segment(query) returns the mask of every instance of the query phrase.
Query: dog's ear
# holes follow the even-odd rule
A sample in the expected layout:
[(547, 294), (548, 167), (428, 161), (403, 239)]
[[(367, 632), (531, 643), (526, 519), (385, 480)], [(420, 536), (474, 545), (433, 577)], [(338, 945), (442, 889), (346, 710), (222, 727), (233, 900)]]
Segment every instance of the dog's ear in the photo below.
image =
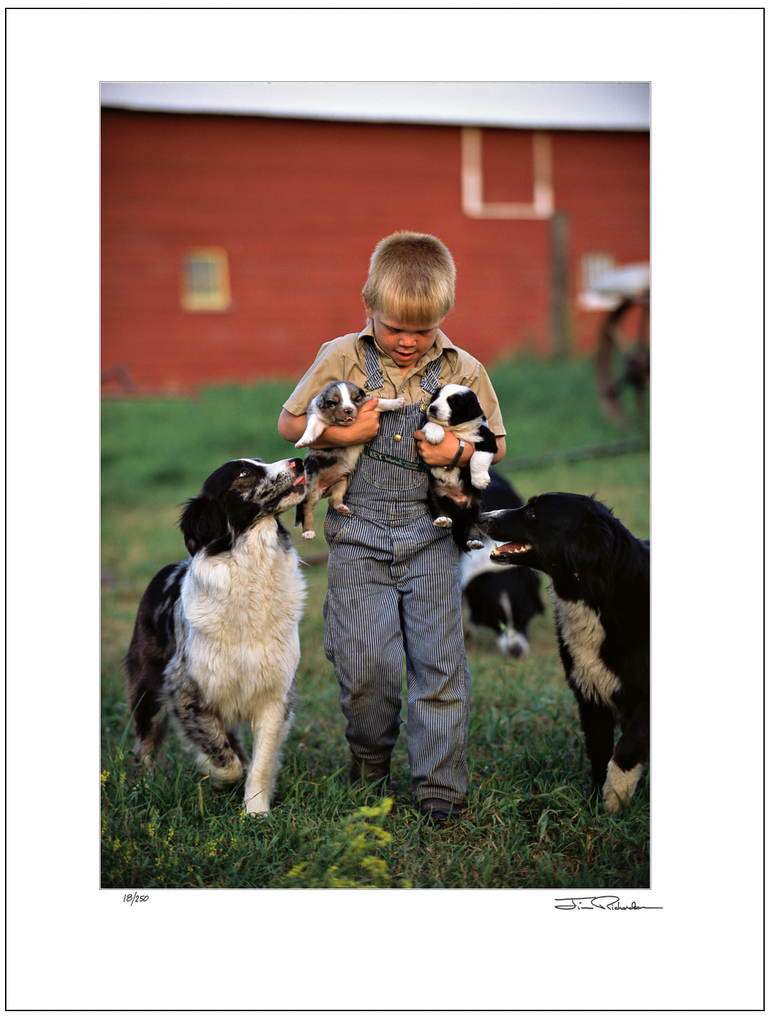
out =
[(188, 501), (180, 518), (179, 525), (184, 537), (184, 541), (189, 553), (193, 556), (205, 546), (222, 537), (227, 533), (227, 522), (225, 513), (211, 498), (199, 496)]
[(469, 390), (465, 395), (466, 401), (466, 411), (470, 418), (473, 419), (484, 415), (482, 408), (477, 395), (473, 390)]
[(600, 517), (590, 515), (584, 519), (572, 534), (566, 550), (566, 558), (571, 570), (578, 575), (587, 577), (591, 574), (597, 574), (601, 564), (605, 564), (612, 560), (615, 555), (616, 542), (614, 534), (606, 520)]

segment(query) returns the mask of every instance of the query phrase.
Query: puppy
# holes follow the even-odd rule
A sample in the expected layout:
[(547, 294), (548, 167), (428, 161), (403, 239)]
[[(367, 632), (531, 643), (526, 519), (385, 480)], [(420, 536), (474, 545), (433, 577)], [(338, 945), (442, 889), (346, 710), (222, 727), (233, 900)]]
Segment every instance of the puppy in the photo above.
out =
[[(533, 569), (522, 566), (494, 563), (489, 557), (496, 543), (486, 537), (482, 548), (460, 556), (461, 583), (464, 601), (468, 604), (471, 624), (492, 630), (496, 635), (498, 647), (503, 655), (513, 657), (526, 656), (531, 652), (527, 636), (528, 624), (533, 617), (544, 612), (539, 576)], [(524, 503), (505, 478), (490, 469), (490, 483), (481, 493), (482, 504), (485, 511), (507, 508), (520, 508)]]
[[(631, 800), (649, 752), (649, 544), (634, 537), (600, 502), (580, 494), (548, 493), (532, 498), (522, 509), (485, 512), (479, 523), (494, 541), (503, 541), (490, 556), (494, 562), (533, 567), (550, 575), (560, 653), (568, 683), (576, 698), (590, 764), (594, 792), (601, 793), (606, 808), (613, 813)], [(621, 723), (621, 737), (614, 748), (615, 723)]]
[[(350, 510), (343, 501), (352, 472), (365, 445), (361, 444), (341, 448), (312, 450), (305, 456), (304, 465), (307, 482), (307, 494), (302, 504), (297, 508), (296, 525), (303, 525), (303, 539), (312, 539), (316, 536), (314, 528), (314, 507), (324, 496), (328, 496), (329, 505), (341, 513), (348, 514)], [(370, 398), (363, 389), (347, 381), (337, 381), (328, 385), (310, 404), (307, 411), (307, 425), (304, 433), (294, 447), (299, 448), (311, 445), (327, 427), (332, 425), (345, 426), (354, 422), (362, 405)], [(394, 399), (380, 399), (375, 409), (380, 412), (400, 409), (405, 404), (405, 397)]]
[[(187, 502), (179, 524), (191, 559), (168, 565), (153, 578), (141, 600), (125, 665), (129, 701), (136, 732), (135, 754), (147, 765), (165, 738), (170, 715), (193, 750), (200, 769), (220, 786), (236, 783), (249, 761), (244, 799), (248, 813), (264, 814), (269, 810), (281, 749), (291, 724), (299, 646), (298, 626), (306, 589), (290, 536), (277, 515), (301, 501), (306, 490), (302, 459), (295, 458), (268, 465), (258, 459), (240, 459), (225, 464), (207, 478), (199, 495)], [(248, 759), (236, 730), (244, 722), (253, 729), (253, 757)]]
[(434, 525), (452, 529), (453, 538), (461, 550), (482, 548), (477, 522), (482, 507), (480, 493), (490, 482), (489, 469), (497, 449), (496, 439), (489, 427), (476, 395), (470, 388), (448, 383), (435, 391), (426, 411), (427, 422), (421, 429), (430, 445), (441, 443), (447, 430), (462, 441), (469, 441), (474, 447), (474, 452), (467, 467), (428, 467), (430, 472), (429, 504), (434, 517)]

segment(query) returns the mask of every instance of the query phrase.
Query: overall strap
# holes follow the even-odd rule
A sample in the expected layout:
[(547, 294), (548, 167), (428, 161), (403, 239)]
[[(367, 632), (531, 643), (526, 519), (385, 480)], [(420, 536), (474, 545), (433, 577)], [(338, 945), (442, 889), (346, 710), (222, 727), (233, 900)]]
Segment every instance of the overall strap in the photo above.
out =
[(421, 380), (421, 390), (431, 393), (435, 392), (440, 386), (439, 375), (442, 359), (442, 355), (440, 355), (428, 364), (423, 373)]
[(363, 343), (365, 362), (365, 366), (368, 377), (364, 386), (364, 390), (370, 391), (384, 388), (384, 376), (380, 362), (377, 353), (375, 341), (368, 337), (363, 337)]

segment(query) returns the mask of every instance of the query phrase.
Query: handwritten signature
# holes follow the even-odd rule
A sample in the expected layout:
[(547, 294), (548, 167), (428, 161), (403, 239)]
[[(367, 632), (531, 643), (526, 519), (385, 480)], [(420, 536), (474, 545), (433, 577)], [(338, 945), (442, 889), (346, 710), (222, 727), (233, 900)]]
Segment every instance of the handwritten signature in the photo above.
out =
[(555, 909), (565, 910), (582, 909), (627, 910), (656, 909), (665, 909), (661, 907), (653, 907), (638, 905), (634, 901), (630, 904), (620, 904), (617, 896), (607, 896), (583, 897), (572, 897), (555, 899)]

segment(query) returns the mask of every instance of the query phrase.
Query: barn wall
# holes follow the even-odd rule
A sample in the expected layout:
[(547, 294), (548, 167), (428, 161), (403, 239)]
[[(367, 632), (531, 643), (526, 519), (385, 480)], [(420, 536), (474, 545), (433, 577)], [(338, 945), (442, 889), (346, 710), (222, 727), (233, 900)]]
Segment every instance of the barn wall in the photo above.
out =
[[(457, 302), (444, 327), (454, 341), (489, 364), (504, 352), (528, 346), (547, 352), (550, 344), (550, 230), (545, 221), (475, 220), (462, 214), (460, 187), (460, 130), (456, 127), (344, 123), (227, 116), (152, 114), (103, 110), (102, 162), (102, 371), (124, 365), (138, 388), (179, 389), (207, 381), (300, 376), (323, 341), (364, 325), (360, 295), (372, 250), (380, 238), (400, 228), (435, 233), (450, 247), (458, 267)], [(572, 293), (582, 252), (606, 249), (618, 263), (648, 260), (648, 137), (644, 133), (552, 132), (555, 204), (568, 215)], [(484, 138), (485, 202), (530, 202), (532, 185), (531, 132), (486, 130)], [(187, 312), (180, 304), (183, 257), (190, 249), (221, 246), (228, 254), (232, 304), (225, 312)], [(575, 345), (588, 347), (599, 316), (572, 308)]]

